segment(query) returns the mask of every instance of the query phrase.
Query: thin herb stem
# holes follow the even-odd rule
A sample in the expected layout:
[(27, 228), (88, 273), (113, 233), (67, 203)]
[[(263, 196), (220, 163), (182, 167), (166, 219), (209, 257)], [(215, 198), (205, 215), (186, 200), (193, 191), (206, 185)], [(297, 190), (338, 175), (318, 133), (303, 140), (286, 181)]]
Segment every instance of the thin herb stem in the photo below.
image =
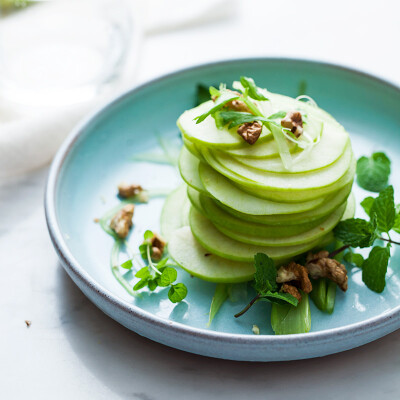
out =
[(156, 274), (161, 275), (161, 272), (156, 268), (151, 259), (150, 249), (150, 245), (148, 245), (147, 248), (147, 256), (149, 264), (149, 265), (153, 270)]
[(233, 316), (236, 318), (237, 318), (241, 316), (249, 310), (255, 302), (259, 300), (261, 296), (260, 294), (257, 294), (249, 303), (243, 310)]
[(345, 245), (335, 250), (330, 253), (329, 252), (328, 258), (333, 258), (340, 253), (350, 247), (350, 245)]
[(394, 241), (389, 238), (390, 239), (387, 239), (382, 237), (378, 237), (379, 240), (380, 238), (380, 240), (388, 242), (392, 244), (400, 245), (400, 242)]

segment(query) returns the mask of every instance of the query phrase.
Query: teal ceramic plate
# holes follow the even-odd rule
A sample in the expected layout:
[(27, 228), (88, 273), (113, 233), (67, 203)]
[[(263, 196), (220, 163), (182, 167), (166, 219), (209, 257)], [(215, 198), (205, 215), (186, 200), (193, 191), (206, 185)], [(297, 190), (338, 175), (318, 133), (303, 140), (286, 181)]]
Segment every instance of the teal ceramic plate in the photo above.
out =
[[(221, 82), (231, 82), (241, 75), (252, 76), (259, 86), (291, 96), (298, 96), (299, 86), (307, 85), (306, 93), (311, 96), (325, 109), (340, 121), (350, 133), (356, 155), (360, 156), (378, 150), (386, 151), (392, 161), (392, 183), (399, 191), (400, 145), (400, 90), (392, 84), (357, 71), (329, 64), (299, 60), (265, 58), (226, 61), (186, 69), (160, 78), (133, 89), (115, 100), (90, 117), (72, 132), (59, 151), (53, 162), (48, 181), (46, 197), (46, 211), (49, 230), (55, 247), (67, 272), (87, 297), (108, 315), (131, 330), (158, 342), (186, 351), (219, 358), (254, 361), (290, 360), (321, 356), (353, 348), (372, 341), (400, 328), (400, 273), (398, 269), (400, 253), (395, 248), (387, 276), (387, 286), (382, 294), (373, 293), (362, 284), (360, 270), (350, 271), (348, 293), (338, 293), (334, 315), (325, 315), (312, 305), (312, 331), (307, 334), (274, 336), (269, 324), (269, 305), (260, 303), (239, 320), (232, 317), (245, 304), (226, 302), (210, 328), (206, 327), (209, 308), (215, 285), (192, 278), (185, 272), (180, 272), (179, 279), (187, 284), (189, 293), (185, 301), (177, 305), (170, 304), (165, 290), (152, 294), (144, 293), (141, 298), (132, 298), (114, 279), (109, 266), (110, 251), (113, 241), (92, 221), (118, 202), (116, 195), (116, 185), (122, 180), (141, 183), (146, 189), (171, 190), (181, 182), (175, 167), (133, 160), (134, 156), (148, 152), (161, 151), (158, 137), (172, 147), (179, 142), (176, 120), (182, 111), (194, 105), (197, 83), (209, 85)], [(137, 247), (145, 229), (159, 230), (160, 213), (164, 198), (158, 198), (136, 208), (135, 226), (130, 238), (131, 246)], [(252, 335), (252, 324), (257, 324), (262, 332), (260, 336)], [(358, 203), (368, 194), (356, 189)]]

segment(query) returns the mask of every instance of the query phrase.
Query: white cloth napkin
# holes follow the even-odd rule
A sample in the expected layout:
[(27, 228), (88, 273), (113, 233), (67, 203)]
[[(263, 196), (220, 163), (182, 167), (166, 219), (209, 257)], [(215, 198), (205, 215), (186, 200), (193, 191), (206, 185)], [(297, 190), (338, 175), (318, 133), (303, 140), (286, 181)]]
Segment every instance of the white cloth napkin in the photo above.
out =
[[(204, 0), (198, 1), (176, 0), (131, 0), (134, 30), (129, 56), (125, 66), (125, 70), (107, 93), (93, 101), (66, 107), (29, 107), (11, 103), (5, 99), (0, 100), (0, 178), (6, 178), (38, 168), (50, 162), (55, 153), (66, 136), (83, 117), (112, 98), (135, 84), (135, 70), (142, 35), (158, 34), (164, 31), (200, 24), (231, 16), (236, 4), (230, 0)], [(18, 12), (13, 18), (18, 18)]]

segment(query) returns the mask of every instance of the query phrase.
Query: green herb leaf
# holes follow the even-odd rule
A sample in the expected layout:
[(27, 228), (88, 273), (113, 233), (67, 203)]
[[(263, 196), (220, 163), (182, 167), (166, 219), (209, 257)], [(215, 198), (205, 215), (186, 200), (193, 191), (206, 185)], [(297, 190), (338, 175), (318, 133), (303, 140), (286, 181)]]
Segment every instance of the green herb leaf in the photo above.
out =
[(157, 281), (156, 279), (152, 279), (148, 281), (148, 287), (150, 291), (154, 291), (158, 286)]
[(164, 287), (166, 287), (176, 281), (177, 277), (177, 272), (174, 268), (168, 267), (166, 267), (162, 272), (161, 276), (158, 277), (157, 281), (159, 286)]
[(197, 87), (196, 94), (196, 98), (195, 105), (197, 106), (209, 100), (210, 100), (210, 95), (209, 88), (206, 86), (202, 84), (198, 84)]
[(256, 85), (253, 79), (251, 78), (242, 76), (241, 78), (240, 76), (240, 81), (242, 85), (245, 90), (245, 94), (246, 94), (251, 98), (255, 100), (264, 101), (268, 100), (261, 92), (259, 88)]
[(139, 246), (139, 251), (141, 255), (142, 258), (146, 260), (147, 258), (147, 248), (149, 245), (150, 244), (144, 243)]
[(366, 198), (360, 203), (367, 215), (370, 216), (370, 212), (373, 202), (376, 199), (370, 196)]
[(229, 91), (223, 91), (220, 96), (219, 96), (215, 102), (213, 107), (210, 110), (195, 118), (193, 119), (196, 120), (196, 124), (200, 123), (206, 119), (209, 115), (213, 114), (218, 111), (226, 105), (230, 101), (238, 99), (240, 96), (233, 92)]
[(210, 86), (209, 89), (209, 97), (212, 96), (210, 97), (216, 96), (214, 97), (219, 97), (221, 93), (219, 90), (212, 86)]
[(400, 233), (400, 204), (399, 204), (397, 205), (396, 206), (396, 213), (395, 220), (394, 224), (392, 228), (395, 232)]
[(273, 114), (268, 117), (268, 119), (272, 120), (277, 119), (281, 119), (285, 117), (287, 113), (284, 111), (280, 111), (278, 112)]
[(148, 282), (148, 280), (146, 279), (142, 279), (134, 285), (133, 290), (136, 291), (141, 289), (147, 286)]
[(395, 213), (396, 215), (394, 200), (394, 193), (393, 186), (389, 186), (381, 191), (378, 197), (374, 201), (371, 207), (370, 211), (371, 215), (374, 214), (376, 215), (377, 227), (380, 232), (389, 232), (393, 226), (395, 222)]
[(371, 157), (361, 157), (357, 162), (357, 167), (356, 171), (358, 184), (364, 189), (374, 192), (379, 192), (387, 186), (390, 173), (390, 167), (391, 163), (388, 157), (382, 152), (373, 153)]
[(144, 234), (144, 240), (147, 241), (148, 241), (152, 239), (154, 235), (152, 231), (148, 230), (146, 230)]
[(186, 286), (182, 283), (179, 283), (175, 285), (171, 285), (171, 287), (168, 293), (169, 300), (173, 303), (177, 303), (181, 301), (185, 298), (187, 294), (187, 290)]
[(390, 244), (385, 247), (375, 246), (371, 251), (368, 258), (364, 262), (362, 266), (362, 278), (367, 287), (376, 292), (380, 293), (384, 290), (385, 286), (385, 276), (387, 271), (388, 261), (390, 257)]
[(164, 258), (157, 263), (157, 267), (161, 272), (161, 270), (167, 263), (169, 259), (167, 258), (168, 257)]
[(342, 221), (335, 227), (334, 232), (335, 237), (342, 242), (351, 246), (352, 247), (367, 247), (371, 246), (377, 237), (376, 230), (376, 226), (373, 221), (369, 222), (365, 220), (353, 218)]
[(358, 268), (362, 268), (362, 264), (364, 263), (364, 258), (361, 254), (355, 253), (354, 253), (350, 251), (344, 255), (344, 260), (348, 262), (349, 263), (356, 265)]
[(209, 320), (207, 326), (210, 326), (212, 322), (222, 305), (226, 300), (228, 297), (228, 288), (233, 285), (226, 284), (220, 283), (216, 285), (216, 288), (212, 300), (210, 308), (209, 316)]
[(126, 261), (120, 265), (122, 268), (130, 270), (132, 268), (133, 264), (132, 260), (130, 259)]
[(277, 288), (276, 278), (277, 274), (276, 268), (273, 260), (267, 255), (263, 253), (257, 253), (254, 257), (254, 263), (256, 271), (254, 275), (255, 284), (254, 285), (255, 290), (260, 294), (270, 291), (275, 291)]
[(299, 302), (298, 301), (294, 296), (288, 293), (276, 292), (271, 292), (269, 291), (265, 293), (259, 298), (262, 300), (266, 300), (272, 303), (283, 304), (287, 304), (285, 303), (295, 306), (297, 306)]
[(149, 269), (147, 266), (140, 269), (140, 270), (136, 272), (135, 277), (137, 277), (143, 279), (148, 278), (150, 275)]

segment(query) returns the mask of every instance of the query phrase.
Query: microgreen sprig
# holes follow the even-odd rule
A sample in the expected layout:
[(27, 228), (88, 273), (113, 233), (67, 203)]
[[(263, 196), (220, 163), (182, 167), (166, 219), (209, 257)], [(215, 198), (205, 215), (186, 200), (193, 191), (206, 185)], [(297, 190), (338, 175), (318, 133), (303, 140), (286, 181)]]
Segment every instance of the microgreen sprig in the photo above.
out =
[(134, 285), (133, 290), (137, 291), (147, 287), (150, 291), (154, 291), (158, 287), (170, 287), (168, 294), (168, 296), (171, 302), (176, 303), (181, 301), (187, 296), (187, 287), (182, 283), (173, 284), (177, 279), (177, 273), (176, 269), (167, 264), (169, 259), (166, 256), (156, 263), (155, 264), (152, 258), (151, 241), (154, 236), (153, 232), (147, 230), (144, 234), (144, 241), (138, 248), (143, 259), (147, 261), (148, 265), (140, 269), (134, 276), (140, 280)]

